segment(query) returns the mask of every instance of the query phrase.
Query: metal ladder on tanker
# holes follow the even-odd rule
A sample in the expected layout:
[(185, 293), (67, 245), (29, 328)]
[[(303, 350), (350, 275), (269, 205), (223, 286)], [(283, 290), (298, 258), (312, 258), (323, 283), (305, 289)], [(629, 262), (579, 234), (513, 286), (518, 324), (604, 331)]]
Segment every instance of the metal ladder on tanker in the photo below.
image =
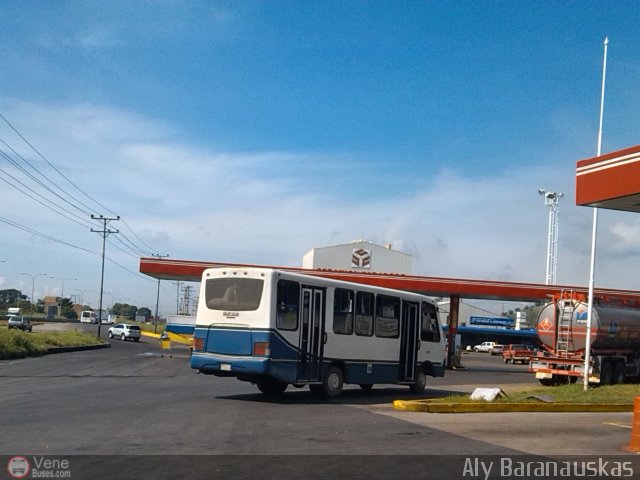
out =
[(568, 357), (569, 345), (573, 315), (575, 306), (574, 302), (571, 298), (572, 294), (568, 294), (570, 298), (564, 298), (564, 291), (562, 297), (558, 302), (559, 317), (558, 317), (556, 326), (557, 330), (556, 345), (556, 352), (559, 357)]

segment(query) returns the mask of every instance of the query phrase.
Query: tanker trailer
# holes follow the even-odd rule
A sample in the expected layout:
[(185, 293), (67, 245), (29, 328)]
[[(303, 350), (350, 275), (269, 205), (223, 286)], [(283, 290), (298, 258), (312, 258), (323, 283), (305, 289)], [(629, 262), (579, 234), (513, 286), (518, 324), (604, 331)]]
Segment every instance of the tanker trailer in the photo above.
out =
[[(530, 363), (529, 371), (534, 373), (543, 385), (572, 382), (583, 376), (585, 356), (588, 305), (583, 299), (559, 298), (545, 305), (539, 313), (535, 330), (544, 349)], [(599, 302), (594, 302), (591, 321), (589, 382), (606, 385), (623, 382), (630, 378), (640, 377), (640, 309)]]

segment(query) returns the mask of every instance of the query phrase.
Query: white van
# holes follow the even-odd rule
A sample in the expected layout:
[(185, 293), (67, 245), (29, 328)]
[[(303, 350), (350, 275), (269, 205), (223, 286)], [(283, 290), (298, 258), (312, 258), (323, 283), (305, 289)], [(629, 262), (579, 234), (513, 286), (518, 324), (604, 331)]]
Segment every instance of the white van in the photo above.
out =
[(82, 311), (81, 313), (80, 322), (83, 323), (87, 323), (94, 324), (98, 322), (96, 314), (92, 311)]

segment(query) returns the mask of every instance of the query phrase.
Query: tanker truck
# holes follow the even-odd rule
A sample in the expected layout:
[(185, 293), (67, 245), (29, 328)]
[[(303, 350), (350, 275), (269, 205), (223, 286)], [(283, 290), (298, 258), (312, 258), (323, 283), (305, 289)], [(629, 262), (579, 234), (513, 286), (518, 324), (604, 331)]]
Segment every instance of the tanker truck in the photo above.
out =
[[(579, 378), (583, 378), (586, 345), (588, 305), (583, 296), (569, 295), (559, 295), (550, 303), (543, 306), (539, 313), (536, 325), (537, 334), (543, 350), (530, 360), (529, 369), (543, 385), (553, 385), (563, 383), (574, 383)], [(606, 385), (621, 383), (631, 379), (640, 377), (640, 308), (634, 308), (620, 302), (598, 300), (593, 305), (591, 321), (590, 348), (589, 383)]]

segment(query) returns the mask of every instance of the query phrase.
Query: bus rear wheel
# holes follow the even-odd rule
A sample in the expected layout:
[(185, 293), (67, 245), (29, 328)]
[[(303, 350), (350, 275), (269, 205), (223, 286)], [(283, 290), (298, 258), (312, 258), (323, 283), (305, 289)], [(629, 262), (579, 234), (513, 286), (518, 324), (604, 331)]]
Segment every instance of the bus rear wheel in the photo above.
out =
[(421, 369), (417, 369), (415, 376), (415, 382), (410, 385), (410, 389), (411, 393), (417, 394), (421, 393), (425, 390), (426, 384), (426, 377), (424, 371)]
[(330, 398), (338, 397), (341, 393), (343, 388), (343, 376), (342, 372), (340, 368), (334, 365), (329, 367), (324, 376), (322, 385), (323, 389), (323, 393), (325, 397)]
[(283, 393), (286, 389), (289, 384), (275, 380), (266, 380), (264, 381), (260, 381), (256, 383), (257, 388), (263, 393), (267, 395), (278, 395)]

